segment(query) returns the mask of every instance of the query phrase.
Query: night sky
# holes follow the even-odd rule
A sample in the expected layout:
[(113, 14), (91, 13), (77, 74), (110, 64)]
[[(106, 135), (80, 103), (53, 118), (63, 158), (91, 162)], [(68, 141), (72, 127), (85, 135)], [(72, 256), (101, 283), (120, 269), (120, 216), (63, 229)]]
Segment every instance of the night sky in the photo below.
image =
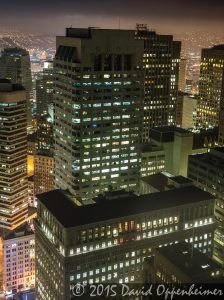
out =
[(78, 27), (98, 26), (108, 28), (118, 28), (120, 19), (120, 28), (134, 28), (136, 23), (147, 23), (149, 27), (168, 32), (178, 33), (193, 30), (223, 31), (224, 25), (224, 1), (218, 0), (209, 1), (205, 0), (112, 0), (38, 0), (34, 1), (28, 0), (1, 0), (0, 7), (0, 27), (7, 26), (11, 26), (14, 28), (20, 28), (35, 32), (59, 34), (64, 32), (64, 28), (69, 26)]

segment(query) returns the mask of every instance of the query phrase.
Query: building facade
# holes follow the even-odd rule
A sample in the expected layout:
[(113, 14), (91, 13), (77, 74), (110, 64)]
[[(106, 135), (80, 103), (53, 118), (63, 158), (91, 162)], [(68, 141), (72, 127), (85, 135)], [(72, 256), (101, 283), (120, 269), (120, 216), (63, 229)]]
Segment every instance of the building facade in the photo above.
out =
[(160, 35), (155, 32), (148, 29), (146, 25), (142, 24), (137, 24), (136, 33), (136, 39), (144, 39), (144, 46), (143, 61), (145, 72), (145, 79), (144, 86), (145, 84), (144, 107), (144, 120), (142, 134), (142, 142), (149, 142), (149, 129), (156, 126), (162, 126), (175, 125), (176, 113), (176, 105), (178, 101), (178, 92), (179, 70), (181, 43), (173, 40), (173, 36), (169, 35)]
[(178, 87), (179, 91), (184, 92), (185, 92), (186, 82), (186, 75), (187, 63), (187, 59), (185, 57), (181, 57), (180, 59), (179, 70), (179, 80)]
[(32, 87), (32, 83), (31, 68), (29, 52), (27, 50), (19, 48), (6, 48), (1, 52), (0, 61), (0, 78), (5, 78), (11, 80), (12, 83), (16, 83), (20, 84), (24, 87), (26, 91), (27, 109), (27, 126), (32, 128), (32, 104), (33, 100)]
[(54, 160), (53, 153), (50, 153), (52, 152), (46, 150), (46, 151), (38, 151), (34, 158), (34, 195), (40, 194), (43, 193), (50, 191), (54, 189)]
[(28, 198), (27, 166), (27, 127), (26, 94), (24, 88), (19, 85), (13, 84), (8, 80), (0, 80), (0, 144), (1, 142), (0, 151), (0, 227), (11, 229), (15, 228), (25, 221), (27, 216)]
[(192, 129), (196, 127), (197, 117), (197, 97), (192, 95), (186, 94), (185, 94), (183, 99), (183, 103), (182, 120), (182, 126), (180, 127), (187, 129)]
[(1, 271), (2, 277), (0, 291), (2, 291), (8, 295), (13, 294), (23, 289), (28, 289), (35, 286), (35, 240), (34, 233), (25, 222), (22, 226), (13, 231), (9, 231), (8, 233), (1, 237), (0, 245), (1, 249), (0, 250), (2, 257)]
[[(37, 296), (38, 300), (44, 299), (59, 300), (76, 299), (72, 293), (72, 287), (77, 283), (133, 283), (142, 282), (143, 261), (152, 254), (154, 247), (160, 247), (186, 239), (201, 251), (211, 256), (213, 248), (213, 235), (215, 227), (214, 218), (214, 197), (210, 194), (192, 186), (169, 191), (140, 196), (133, 196), (109, 200), (92, 205), (77, 206), (60, 190), (55, 190), (38, 196), (38, 215), (35, 223), (36, 237), (36, 274)], [(59, 208), (55, 204), (55, 199), (62, 204)]]
[(200, 76), (199, 85), (199, 96), (197, 112), (197, 126), (207, 128), (217, 126), (219, 125), (219, 118), (221, 105), (223, 108), (224, 94), (224, 45), (216, 45), (209, 49), (202, 49), (201, 62)]
[(48, 114), (49, 108), (52, 104), (53, 102), (54, 92), (53, 94), (54, 86), (53, 63), (53, 62), (45, 62), (42, 75), (41, 78), (36, 80), (36, 92), (37, 112), (37, 116), (40, 117)]
[(189, 156), (188, 171), (188, 177), (195, 181), (195, 184), (201, 188), (208, 191), (213, 194), (215, 194), (217, 198), (215, 208), (215, 215), (218, 226), (215, 235), (214, 256), (218, 262), (224, 265), (224, 252), (223, 248), (224, 242), (224, 147), (212, 149), (207, 153)]
[(56, 188), (68, 189), (82, 201), (89, 201), (102, 191), (107, 190), (110, 185), (114, 188), (125, 188), (131, 190), (136, 190), (140, 168), (139, 159), (139, 148), (143, 106), (144, 78), (142, 57), (143, 49), (143, 40), (135, 39), (135, 31), (127, 30), (82, 29), (68, 28), (65, 37), (57, 37), (57, 49), (54, 63), (55, 79), (55, 118), (54, 123), (55, 145), (55, 184)]
[(43, 115), (45, 116), (38, 117), (37, 120), (36, 142), (36, 148), (39, 150), (53, 150), (54, 146), (53, 129), (53, 121), (49, 115)]

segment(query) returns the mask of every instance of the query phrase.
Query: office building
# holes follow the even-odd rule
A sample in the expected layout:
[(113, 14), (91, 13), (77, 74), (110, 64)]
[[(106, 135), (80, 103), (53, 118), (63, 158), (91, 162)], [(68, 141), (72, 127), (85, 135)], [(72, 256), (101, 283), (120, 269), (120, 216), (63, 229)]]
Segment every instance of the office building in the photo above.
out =
[(6, 48), (1, 52), (0, 61), (0, 78), (5, 78), (10, 79), (12, 83), (16, 83), (20, 84), (24, 87), (26, 91), (27, 109), (27, 124), (28, 128), (32, 127), (32, 104), (33, 100), (32, 89), (32, 82), (31, 69), (29, 52), (27, 50), (19, 48)]
[(36, 198), (34, 192), (34, 175), (30, 176), (28, 178), (28, 202), (30, 207), (36, 207)]
[(83, 29), (68, 28), (65, 37), (57, 37), (56, 54), (54, 63), (55, 81), (55, 118), (54, 123), (55, 145), (55, 188), (67, 189), (83, 201), (89, 201), (98, 194), (108, 189), (109, 184), (115, 189), (124, 188), (130, 190), (136, 190), (138, 181), (140, 165), (139, 160), (139, 147), (143, 107), (144, 77), (142, 57), (144, 46), (144, 40), (135, 38), (135, 31), (129, 30), (111, 30), (91, 28)]
[(185, 92), (186, 82), (186, 73), (187, 63), (187, 59), (185, 57), (181, 57), (180, 59), (179, 68), (179, 78), (178, 87), (179, 91), (184, 92)]
[(0, 266), (0, 273), (2, 277), (0, 281), (1, 282), (0, 291), (4, 291), (8, 295), (13, 294), (19, 291), (19, 290), (28, 289), (35, 286), (35, 240), (34, 233), (30, 226), (26, 222), (24, 224), (12, 231), (8, 231), (1, 234), (0, 241), (0, 250), (2, 262)]
[(54, 160), (53, 153), (47, 150), (41, 150), (43, 151), (38, 151), (34, 158), (34, 193), (35, 195), (50, 191), (54, 189)]
[[(163, 152), (159, 151), (157, 157), (156, 161), (162, 160), (165, 166), (164, 169), (160, 163), (158, 167), (154, 167), (155, 163), (149, 164), (150, 161), (155, 154), (146, 151), (142, 153), (142, 167), (144, 167), (146, 161), (148, 165), (148, 172), (141, 172), (142, 176), (152, 175), (157, 172), (149, 172), (150, 170), (160, 172), (164, 170), (171, 173), (175, 175), (187, 176), (187, 167), (188, 155), (192, 154), (193, 138), (193, 133), (188, 131), (181, 128), (169, 126), (165, 126), (163, 127), (156, 127), (151, 129), (149, 135), (152, 142), (163, 150), (166, 158), (163, 158)], [(147, 144), (146, 147), (147, 150)]]
[(162, 126), (175, 125), (176, 107), (178, 92), (179, 70), (181, 43), (173, 40), (173, 36), (169, 35), (160, 35), (155, 32), (148, 29), (146, 25), (142, 24), (137, 24), (136, 33), (136, 39), (144, 39), (144, 49), (143, 60), (145, 72), (145, 76), (144, 115), (144, 119), (142, 135), (142, 142), (149, 142), (149, 129), (156, 126)]
[(53, 150), (54, 143), (53, 134), (53, 121), (49, 115), (45, 115), (38, 118), (37, 117), (37, 122), (36, 141), (36, 145), (35, 145), (38, 150)]
[(190, 79), (186, 79), (185, 92), (185, 93), (190, 94), (192, 94), (193, 85), (194, 83), (192, 82), (194, 81)]
[[(36, 274), (37, 296), (38, 300), (45, 299), (70, 299), (70, 292), (75, 283), (132, 283), (142, 282), (142, 269), (145, 258), (151, 256), (154, 248), (187, 239), (196, 248), (210, 256), (213, 248), (213, 233), (215, 228), (214, 217), (214, 196), (193, 186), (141, 196), (135, 196), (113, 199), (88, 205), (78, 206), (60, 190), (55, 190), (38, 196), (38, 215), (35, 222), (36, 242)], [(55, 205), (55, 200), (62, 205)]]
[(152, 143), (144, 144), (142, 145), (141, 154), (141, 164), (140, 177), (142, 177), (154, 174), (166, 170), (166, 164), (167, 166), (166, 159), (166, 154), (165, 148), (163, 144), (159, 145), (157, 144), (153, 141), (150, 142)]
[(224, 95), (224, 45), (217, 45), (207, 49), (202, 49), (201, 62), (200, 76), (199, 85), (199, 96), (197, 112), (197, 126), (207, 128), (213, 127), (219, 125), (219, 116), (221, 107), (221, 103), (223, 103)]
[(141, 145), (141, 164), (140, 177), (146, 177), (161, 172), (165, 171), (172, 174), (177, 175), (187, 176), (188, 160), (188, 156), (192, 154), (207, 153), (209, 148), (218, 146), (218, 132), (217, 128), (209, 129), (210, 130), (191, 131), (176, 127), (168, 126), (170, 127), (160, 127), (152, 128), (149, 133), (150, 141), (149, 143), (145, 143)]
[(215, 194), (217, 198), (215, 208), (215, 215), (218, 226), (216, 231), (215, 238), (214, 256), (218, 262), (224, 265), (224, 252), (223, 248), (224, 242), (224, 147), (212, 149), (207, 153), (189, 156), (188, 173), (188, 177), (195, 181), (195, 184), (201, 188), (210, 192), (210, 193)]
[(203, 149), (205, 150), (204, 152), (209, 152), (207, 151), (211, 148), (217, 147), (218, 145), (218, 129), (216, 126), (215, 128), (207, 129), (193, 130), (194, 134), (193, 143), (193, 148), (194, 150), (192, 154), (196, 154), (199, 153), (200, 147), (203, 153)]
[(17, 84), (13, 84), (8, 80), (4, 79), (0, 81), (0, 144), (1, 142), (0, 154), (0, 227), (11, 229), (15, 228), (25, 221), (27, 215), (28, 198), (27, 167), (27, 125), (26, 102), (26, 93), (23, 87)]
[(182, 125), (181, 127), (185, 129), (192, 129), (196, 127), (197, 117), (197, 97), (192, 95), (186, 94), (185, 94), (183, 98), (183, 102), (182, 121)]
[[(161, 248), (156, 248), (154, 251), (154, 256), (151, 258), (145, 260), (144, 265), (144, 274), (146, 282), (150, 283), (181, 284), (213, 283), (218, 282), (223, 283), (223, 271), (220, 267), (220, 265), (207, 256), (201, 252), (196, 248), (192, 248), (192, 246), (185, 242), (181, 242), (176, 244)], [(209, 237), (205, 233), (204, 238)], [(201, 242), (203, 238), (201, 235)], [(207, 243), (206, 241), (203, 243)]]
[(224, 103), (223, 105), (221, 104), (220, 116), (219, 121), (219, 145), (224, 146)]
[(53, 96), (54, 96), (53, 92), (54, 86), (53, 66), (53, 62), (45, 62), (44, 64), (43, 73), (41, 74), (41, 78), (37, 79), (36, 82), (36, 92), (37, 112), (37, 116), (40, 117), (48, 114), (49, 110), (49, 109), (52, 105), (53, 101)]

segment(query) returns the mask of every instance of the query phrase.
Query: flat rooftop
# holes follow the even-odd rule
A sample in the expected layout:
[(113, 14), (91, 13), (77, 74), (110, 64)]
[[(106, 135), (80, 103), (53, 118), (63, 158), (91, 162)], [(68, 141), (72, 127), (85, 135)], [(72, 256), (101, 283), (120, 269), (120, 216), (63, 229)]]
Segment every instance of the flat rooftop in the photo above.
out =
[(221, 50), (224, 51), (224, 44), (219, 44), (221, 45), (214, 45), (211, 49), (217, 50)]
[(31, 235), (35, 234), (34, 233), (30, 226), (25, 222), (26, 223), (24, 223), (15, 229), (13, 230), (5, 229), (1, 228), (0, 231), (0, 236), (1, 236), (5, 239), (3, 240), (8, 240), (16, 238), (23, 237)]
[(168, 186), (168, 183), (172, 185), (173, 183), (177, 183), (181, 185), (186, 184), (193, 184), (193, 182), (191, 179), (181, 176), (175, 176), (171, 174), (168, 174), (161, 172), (159, 173), (158, 173), (146, 176), (141, 178), (141, 182), (142, 181), (146, 183), (150, 186), (154, 188), (159, 191), (165, 191), (167, 186)]
[[(170, 261), (173, 264), (177, 267), (189, 277), (196, 281), (196, 283), (199, 278), (203, 282), (208, 277), (207, 275), (211, 272), (220, 269), (220, 265), (201, 252), (197, 248), (192, 249), (192, 245), (182, 242), (180, 243), (165, 247), (157, 248), (156, 252), (160, 254)], [(193, 254), (192, 252), (193, 249)]]
[(189, 184), (194, 182), (190, 179), (183, 176), (173, 176), (175, 177), (171, 177), (170, 179), (175, 182), (181, 184)]
[(201, 163), (210, 166), (210, 167), (224, 170), (224, 147), (218, 147), (216, 148), (212, 148), (210, 152), (199, 154), (194, 154), (189, 156), (190, 160), (191, 159), (197, 160), (198, 163)]
[(1, 79), (0, 77), (0, 93), (5, 93), (24, 90), (26, 89), (21, 85), (19, 84), (15, 84), (11, 83), (11, 81), (7, 79)]
[(191, 132), (185, 129), (179, 127), (173, 126), (163, 126), (161, 127), (155, 127), (149, 130), (149, 137), (154, 140), (162, 142), (169, 142), (174, 141), (175, 132), (176, 133), (185, 134), (190, 136), (193, 135)]
[(159, 191), (164, 191), (166, 186), (168, 183), (168, 177), (166, 176), (162, 173), (157, 173), (155, 174), (149, 175), (141, 178), (141, 182), (142, 181), (146, 183), (150, 186), (158, 190)]
[(172, 190), (139, 196), (114, 199), (100, 203), (81, 206), (78, 206), (60, 190), (56, 190), (38, 195), (39, 200), (62, 225), (66, 228), (72, 227), (114, 219), (153, 211), (200, 202), (203, 201), (216, 199), (214, 196), (194, 186), (190, 186)]

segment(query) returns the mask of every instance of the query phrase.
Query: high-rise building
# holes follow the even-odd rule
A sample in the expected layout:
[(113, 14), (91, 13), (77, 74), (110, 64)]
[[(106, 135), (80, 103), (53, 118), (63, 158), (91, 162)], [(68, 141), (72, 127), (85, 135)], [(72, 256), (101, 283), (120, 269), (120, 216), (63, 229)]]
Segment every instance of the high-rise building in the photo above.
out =
[(194, 84), (192, 79), (186, 79), (185, 92), (185, 93), (190, 94), (192, 94), (193, 84)]
[(37, 152), (34, 158), (34, 193), (35, 195), (50, 191), (54, 189), (54, 160), (53, 153), (47, 150), (43, 150)]
[(188, 171), (188, 177), (195, 181), (195, 185), (196, 185), (203, 189), (208, 191), (213, 194), (215, 194), (217, 198), (215, 206), (215, 215), (218, 225), (217, 229), (215, 233), (214, 256), (218, 262), (224, 265), (224, 251), (223, 247), (224, 243), (224, 147), (219, 147), (210, 150), (210, 152), (202, 154), (194, 155), (189, 156)]
[(186, 75), (187, 59), (185, 57), (181, 57), (180, 59), (179, 70), (179, 78), (178, 87), (179, 91), (184, 92), (185, 92), (186, 82)]
[(160, 35), (153, 31), (148, 30), (147, 26), (143, 24), (138, 24), (136, 31), (136, 39), (144, 39), (144, 46), (143, 61), (145, 72), (145, 80), (144, 84), (145, 88), (144, 103), (144, 121), (142, 135), (142, 141), (147, 142), (149, 138), (149, 129), (156, 126), (160, 126), (175, 125), (176, 107), (178, 92), (179, 70), (180, 53), (181, 49), (181, 43), (173, 40), (173, 36), (169, 35)]
[(43, 73), (41, 77), (41, 78), (36, 80), (36, 93), (37, 111), (37, 115), (38, 117), (49, 114), (48, 113), (49, 109), (51, 106), (53, 102), (53, 90), (54, 86), (53, 73), (53, 62), (45, 62), (44, 64)]
[(186, 129), (195, 128), (196, 124), (197, 114), (197, 97), (192, 95), (186, 94), (185, 94), (183, 99), (183, 103), (182, 120), (182, 125), (181, 127)]
[(53, 150), (54, 143), (53, 134), (53, 121), (49, 115), (45, 115), (38, 118), (37, 121), (36, 141), (36, 148), (39, 150)]
[(142, 119), (144, 88), (144, 78), (142, 57), (144, 49), (144, 40), (135, 38), (135, 31), (129, 30), (111, 30), (90, 28), (82, 29), (68, 28), (65, 37), (57, 37), (56, 54), (54, 63), (55, 81), (55, 118), (54, 122), (55, 144), (55, 183), (57, 188), (68, 189), (80, 199), (86, 201), (91, 199), (109, 187), (135, 190), (137, 186), (140, 166), (139, 161), (139, 148)]
[(0, 145), (1, 143), (0, 152), (0, 227), (11, 229), (15, 228), (25, 221), (27, 215), (28, 197), (27, 166), (27, 122), (26, 99), (26, 93), (23, 87), (16, 84), (12, 84), (9, 80), (0, 80)]
[(32, 82), (31, 69), (29, 52), (27, 50), (19, 48), (6, 48), (1, 52), (0, 63), (0, 78), (10, 79), (12, 83), (16, 83), (20, 84), (24, 87), (26, 91), (27, 107), (27, 123), (28, 127), (32, 126), (32, 103), (33, 99), (32, 90)]
[(220, 108), (224, 106), (223, 101), (224, 103), (224, 45), (216, 45), (211, 48), (207, 49), (202, 49), (201, 62), (200, 74), (199, 89), (199, 96), (197, 112), (197, 126), (207, 128), (217, 126), (219, 125), (219, 118)]
[[(72, 298), (72, 289), (76, 283), (142, 283), (142, 269), (145, 258), (151, 256), (153, 249), (181, 241), (186, 241), (210, 257), (212, 253), (215, 224), (214, 219), (214, 196), (193, 186), (189, 186), (173, 190), (140, 196), (131, 195), (122, 198), (110, 199), (90, 205), (78, 206), (58, 189), (38, 196), (38, 215), (35, 222), (36, 242), (36, 289), (38, 300), (47, 299), (62, 299), (67, 300)], [(55, 200), (61, 204), (55, 206)]]

